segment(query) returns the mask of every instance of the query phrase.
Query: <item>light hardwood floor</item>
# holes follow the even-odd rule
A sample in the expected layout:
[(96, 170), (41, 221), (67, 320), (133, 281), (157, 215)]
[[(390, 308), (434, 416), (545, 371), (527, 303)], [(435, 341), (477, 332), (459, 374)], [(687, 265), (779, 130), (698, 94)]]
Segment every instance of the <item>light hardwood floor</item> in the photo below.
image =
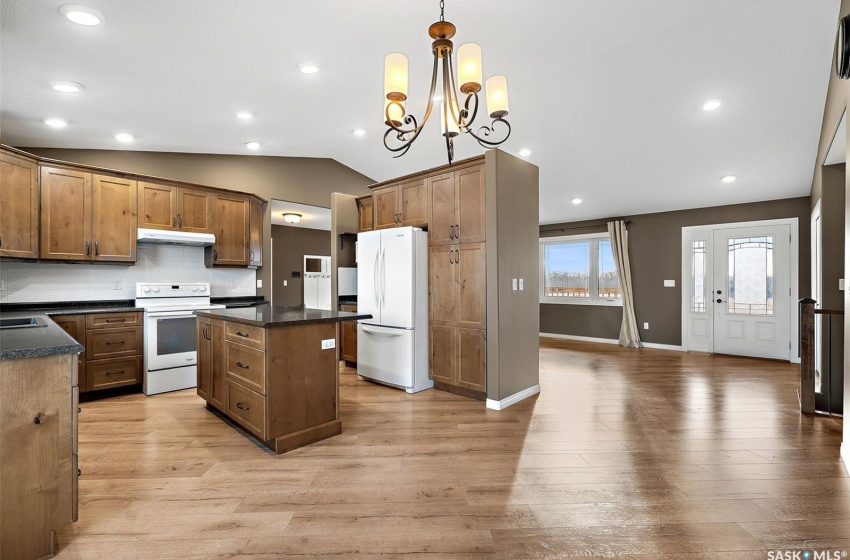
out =
[(59, 534), (59, 558), (88, 560), (232, 558), (249, 559), (532, 559), (629, 555), (629, 559), (767, 559), (766, 549), (850, 549), (850, 478), (839, 458), (841, 420), (826, 418), (801, 418), (797, 411), (798, 366), (783, 363), (541, 339), (541, 395), (499, 412), (486, 410), (483, 404), (434, 390), (412, 395), (358, 380), (352, 369), (343, 369), (341, 395), (342, 435), (278, 457), (265, 452), (207, 410), (192, 390), (157, 396), (131, 395), (83, 404), (80, 419), (80, 520)]

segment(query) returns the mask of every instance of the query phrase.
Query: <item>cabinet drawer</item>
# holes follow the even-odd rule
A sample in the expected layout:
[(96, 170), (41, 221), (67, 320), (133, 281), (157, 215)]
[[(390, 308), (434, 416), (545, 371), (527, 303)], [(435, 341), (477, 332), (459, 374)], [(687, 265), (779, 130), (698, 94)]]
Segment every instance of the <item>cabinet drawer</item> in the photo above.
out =
[(87, 376), (86, 385), (88, 390), (97, 390), (136, 384), (142, 382), (142, 371), (141, 356), (137, 357), (101, 360), (87, 362), (86, 370)]
[(142, 315), (138, 312), (122, 312), (120, 313), (110, 313), (90, 314), (86, 315), (86, 329), (98, 329), (119, 327), (126, 326), (142, 326)]
[(226, 413), (241, 425), (262, 439), (266, 440), (265, 427), (265, 397), (239, 385), (230, 380), (226, 380)]
[(265, 371), (265, 352), (238, 344), (231, 341), (226, 341), (225, 346), (226, 379), (237, 383), (261, 394), (266, 394)]
[(98, 330), (86, 332), (86, 357), (87, 361), (127, 356), (141, 355), (143, 351), (143, 327), (123, 327), (119, 328)]
[(228, 321), (225, 325), (225, 340), (232, 341), (259, 349), (265, 349), (265, 329), (259, 327)]

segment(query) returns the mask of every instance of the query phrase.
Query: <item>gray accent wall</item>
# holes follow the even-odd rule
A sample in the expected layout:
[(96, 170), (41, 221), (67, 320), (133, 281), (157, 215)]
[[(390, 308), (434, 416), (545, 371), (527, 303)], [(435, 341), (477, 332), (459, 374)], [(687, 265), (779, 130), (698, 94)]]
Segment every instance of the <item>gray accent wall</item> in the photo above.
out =
[[(682, 227), (786, 218), (799, 218), (800, 263), (799, 272), (799, 295), (805, 298), (810, 292), (810, 219), (809, 196), (753, 203), (629, 216), (620, 218), (629, 221), (629, 246), (636, 317), (643, 342), (681, 346), (681, 305)], [(616, 307), (558, 304), (540, 304), (540, 332), (597, 338), (618, 339), (623, 309)], [(540, 238), (605, 232), (608, 219), (540, 226)], [(676, 279), (676, 288), (664, 288), (664, 279)], [(643, 330), (643, 322), (650, 322), (650, 330)]]
[[(44, 157), (75, 163), (84, 164), (156, 177), (171, 179), (255, 194), (267, 200), (277, 199), (324, 207), (331, 207), (331, 194), (336, 191), (359, 196), (370, 193), (366, 186), (375, 181), (334, 160), (325, 158), (304, 158), (246, 155), (71, 149), (20, 147), (25, 151)], [(269, 267), (271, 226), (270, 203), (265, 207), (263, 261), (267, 265), (257, 270), (257, 279), (262, 281), (263, 287), (255, 290), (257, 294), (270, 298), (271, 271)]]

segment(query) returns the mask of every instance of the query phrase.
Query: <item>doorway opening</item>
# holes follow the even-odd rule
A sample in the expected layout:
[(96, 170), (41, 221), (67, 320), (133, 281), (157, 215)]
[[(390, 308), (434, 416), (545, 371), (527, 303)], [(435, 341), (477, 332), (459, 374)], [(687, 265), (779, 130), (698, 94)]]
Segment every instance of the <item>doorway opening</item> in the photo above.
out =
[(682, 342), (683, 350), (798, 361), (798, 346), (792, 342), (798, 338), (797, 302), (798, 296), (798, 219), (785, 219), (686, 227), (682, 229)]

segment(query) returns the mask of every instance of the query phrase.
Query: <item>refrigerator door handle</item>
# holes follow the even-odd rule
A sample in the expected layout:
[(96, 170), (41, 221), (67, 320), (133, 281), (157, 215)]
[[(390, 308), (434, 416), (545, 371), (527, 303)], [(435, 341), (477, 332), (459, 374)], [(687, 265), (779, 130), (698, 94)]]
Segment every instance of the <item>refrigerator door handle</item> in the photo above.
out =
[(385, 278), (386, 274), (385, 265), (385, 248), (382, 248), (381, 253), (381, 262), (380, 271), (381, 279), (380, 277), (381, 293), (381, 307), (383, 308), (385, 305), (385, 284), (386, 286)]
[(380, 306), (379, 294), (378, 283), (378, 270), (379, 256), (379, 252), (376, 252), (375, 260), (373, 268), (373, 286), (374, 290), (375, 302), (376, 307)]
[(404, 335), (404, 332), (394, 333), (388, 333), (370, 329), (369, 327), (361, 325), (361, 330), (365, 333), (377, 336), (388, 337), (400, 337)]

